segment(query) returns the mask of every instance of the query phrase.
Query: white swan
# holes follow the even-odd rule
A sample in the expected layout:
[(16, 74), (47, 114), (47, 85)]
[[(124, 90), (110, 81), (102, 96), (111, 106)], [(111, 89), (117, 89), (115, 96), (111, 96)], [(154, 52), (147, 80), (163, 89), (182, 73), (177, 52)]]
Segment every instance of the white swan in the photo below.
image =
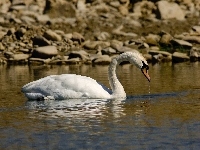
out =
[(123, 87), (119, 81), (116, 75), (116, 67), (123, 61), (128, 61), (131, 63), (136, 65), (142, 72), (148, 80), (150, 83), (150, 77), (148, 74), (148, 67), (149, 69), (147, 62), (143, 56), (138, 52), (125, 52), (114, 58), (112, 60), (109, 66), (108, 71), (109, 77), (109, 81), (112, 91), (100, 84), (95, 80), (89, 77), (79, 75), (71, 74), (51, 75), (29, 83), (25, 85), (22, 87), (22, 91), (28, 99), (32, 99), (34, 100), (39, 99), (50, 98), (57, 99), (62, 100), (60, 99), (83, 98), (99, 98), (103, 99), (120, 98), (125, 98), (126, 94)]

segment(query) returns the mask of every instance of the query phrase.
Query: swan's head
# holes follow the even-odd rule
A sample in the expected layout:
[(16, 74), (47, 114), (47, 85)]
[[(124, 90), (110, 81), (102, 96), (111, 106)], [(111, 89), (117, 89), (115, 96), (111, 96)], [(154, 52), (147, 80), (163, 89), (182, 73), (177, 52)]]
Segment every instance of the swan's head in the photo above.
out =
[(135, 53), (129, 52), (131, 53), (127, 52), (127, 55), (131, 56), (129, 57), (129, 61), (134, 64), (140, 69), (141, 69), (141, 70), (144, 75), (148, 80), (150, 83), (150, 77), (148, 73), (148, 71), (149, 67), (147, 62), (145, 58), (138, 52), (133, 52)]

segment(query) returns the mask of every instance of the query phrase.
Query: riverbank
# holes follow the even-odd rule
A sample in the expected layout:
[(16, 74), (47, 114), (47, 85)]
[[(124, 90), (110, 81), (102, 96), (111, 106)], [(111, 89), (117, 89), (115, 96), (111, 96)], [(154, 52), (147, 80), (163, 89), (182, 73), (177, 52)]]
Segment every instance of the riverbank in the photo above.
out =
[(103, 0), (99, 1), (89, 1), (79, 0), (69, 1), (59, 0), (33, 1), (13, 0), (12, 2), (5, 0), (0, 3), (1, 10), (0, 15), (0, 64), (69, 64), (73, 63), (96, 64), (109, 64), (111, 60), (114, 56), (126, 51), (132, 51), (136, 50), (142, 53), (149, 62), (162, 62), (171, 61), (175, 62), (192, 61), (200, 61), (200, 22), (199, 17), (200, 7), (199, 9), (200, 1), (192, 2), (187, 2), (183, 1), (178, 4), (174, 2), (160, 1), (156, 3), (149, 1), (141, 1), (134, 3), (128, 0), (110, 1)]

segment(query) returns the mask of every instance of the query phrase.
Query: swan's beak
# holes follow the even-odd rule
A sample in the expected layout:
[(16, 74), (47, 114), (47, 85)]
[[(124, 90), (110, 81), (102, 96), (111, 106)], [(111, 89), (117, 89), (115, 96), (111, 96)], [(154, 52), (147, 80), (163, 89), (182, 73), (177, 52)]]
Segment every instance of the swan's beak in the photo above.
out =
[(150, 77), (148, 73), (148, 69), (145, 67), (141, 69), (141, 70), (144, 75), (148, 80), (150, 83)]

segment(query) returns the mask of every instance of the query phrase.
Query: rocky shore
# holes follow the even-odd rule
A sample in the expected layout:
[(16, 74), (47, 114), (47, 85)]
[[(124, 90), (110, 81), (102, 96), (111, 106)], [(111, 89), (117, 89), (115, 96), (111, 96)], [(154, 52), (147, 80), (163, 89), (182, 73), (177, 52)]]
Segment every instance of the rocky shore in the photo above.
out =
[(193, 61), (200, 61), (200, 0), (136, 0), (67, 0), (2, 0), (0, 3), (0, 64), (75, 64), (79, 63), (90, 64), (109, 64), (112, 57), (126, 51), (140, 51), (149, 62), (163, 62), (170, 61), (174, 62)]

